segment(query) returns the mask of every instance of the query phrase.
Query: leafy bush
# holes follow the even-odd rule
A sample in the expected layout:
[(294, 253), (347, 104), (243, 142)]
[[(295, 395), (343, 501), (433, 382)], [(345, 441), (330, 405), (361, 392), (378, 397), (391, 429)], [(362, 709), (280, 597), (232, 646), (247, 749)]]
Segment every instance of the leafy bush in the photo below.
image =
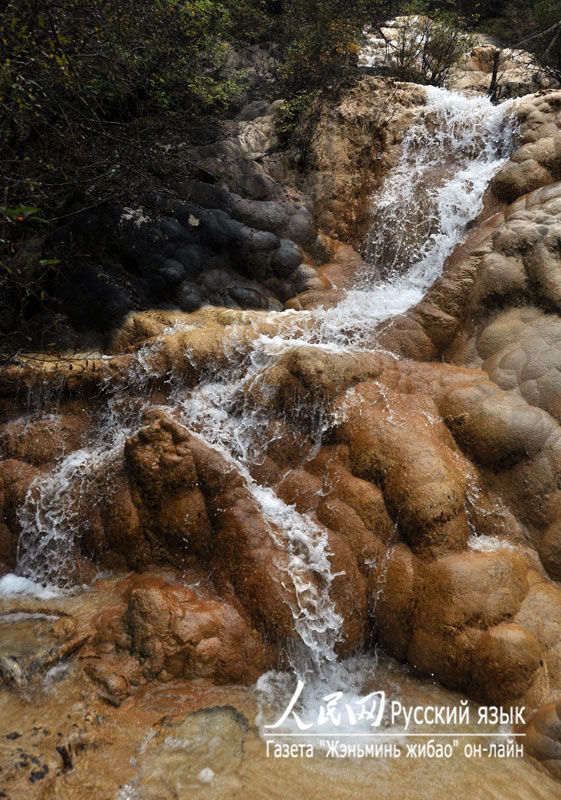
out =
[(283, 32), (286, 55), (280, 76), (287, 91), (295, 94), (302, 90), (310, 91), (339, 81), (349, 66), (356, 62), (366, 28), (383, 20), (392, 4), (381, 0), (355, 0), (350, 3), (346, 0), (287, 0), (284, 7)]
[(282, 3), (271, 0), (238, 0), (230, 10), (230, 37), (234, 42), (242, 44), (252, 44), (275, 39), (279, 33), (278, 23), (282, 15)]
[(310, 110), (311, 105), (317, 93), (305, 91), (299, 91), (292, 97), (284, 101), (277, 114), (275, 121), (275, 126), (277, 134), (281, 142), (285, 142), (289, 140), (293, 134), (301, 117)]
[(223, 39), (228, 22), (228, 12), (222, 4), (213, 0), (64, 0), (33, 0), (23, 4), (9, 0), (0, 29), (0, 88), (3, 118), (9, 115), (12, 120), (12, 133), (20, 137), (28, 135), (37, 125), (78, 108), (112, 118), (136, 112), (142, 106), (152, 108), (169, 105), (172, 96), (180, 92), (186, 106), (198, 111), (223, 100), (229, 86), (218, 70)]
[(561, 81), (561, 0), (538, 0), (534, 2), (515, 0), (507, 6), (492, 20), (486, 23), (486, 30), (495, 35), (506, 45), (513, 47), (520, 47), (532, 53), (536, 59), (546, 71), (557, 80)]
[(48, 280), (57, 264), (42, 254), (41, 243), (52, 228), (39, 218), (64, 218), (70, 212), (96, 204), (132, 188), (134, 180), (141, 182), (153, 167), (155, 127), (169, 129), (174, 120), (183, 130), (186, 122), (227, 106), (237, 96), (237, 85), (223, 67), (232, 20), (227, 5), (219, 0), (26, 0), (22, 3), (6, 0), (0, 20), (0, 161), (4, 190), (0, 215), (0, 333), (11, 325), (15, 314), (25, 329), (25, 318), (41, 310)]
[(463, 30), (462, 20), (450, 12), (434, 11), (430, 17), (423, 13), (427, 7), (416, 4), (407, 8), (412, 14), (398, 18), (396, 26), (398, 30), (397, 40), (389, 44), (395, 72), (400, 79), (421, 83), (442, 86), (471, 50), (473, 45), (472, 37)]
[[(78, 169), (83, 171), (79, 178), (88, 181), (114, 167), (97, 154), (88, 152), (102, 136), (105, 141), (119, 140), (119, 124), (148, 115), (177, 114), (182, 117), (199, 115), (227, 105), (236, 96), (237, 86), (222, 68), (230, 19), (226, 6), (216, 0), (30, 0), (24, 3), (8, 0), (0, 25), (0, 146), (8, 194), (4, 205), (27, 203), (52, 211), (54, 201), (46, 187), (72, 183)], [(99, 170), (92, 166), (99, 161)]]

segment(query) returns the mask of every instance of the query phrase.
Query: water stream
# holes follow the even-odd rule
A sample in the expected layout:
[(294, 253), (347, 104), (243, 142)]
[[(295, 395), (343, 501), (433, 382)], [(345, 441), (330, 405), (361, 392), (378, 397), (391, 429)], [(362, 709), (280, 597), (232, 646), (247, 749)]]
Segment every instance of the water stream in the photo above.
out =
[[(255, 479), (253, 467), (261, 461), (271, 438), (284, 436), (283, 425), (245, 400), (247, 392), (284, 353), (302, 344), (334, 352), (375, 348), (375, 326), (419, 302), (483, 208), (485, 188), (510, 153), (515, 132), (508, 103), (495, 107), (486, 99), (428, 87), (426, 105), (404, 136), (401, 156), (372, 201), (372, 225), (362, 253), (369, 268), (356, 276), (355, 285), (334, 308), (269, 313), (271, 320), (283, 319), (282, 333), (259, 336), (249, 352), (232, 347), (228, 369), (209, 366), (197, 387), (186, 387), (178, 375), (170, 375), (168, 398), (161, 407), (235, 466), (269, 525), (272, 539), (282, 533), (282, 547), (289, 557), (284, 573), (294, 589), (293, 623), (299, 642), (286, 653), (291, 670), (263, 675), (254, 690), (259, 705), (258, 724), (268, 723), (292, 695), (296, 677), (307, 683), (297, 710), (304, 716), (315, 711), (327, 694), (340, 690), (350, 705), (375, 686), (412, 703), (443, 703), (452, 695), (429, 681), (424, 681), (375, 651), (338, 662), (335, 652), (342, 622), (329, 593), (333, 576), (326, 530)], [(66, 603), (65, 596), (78, 594), (68, 579), (73, 542), (78, 539), (84, 513), (93, 512), (100, 486), (111, 493), (113, 468), (118, 462), (126, 439), (137, 432), (150, 402), (142, 400), (151, 379), (153, 344), (140, 350), (126, 386), (107, 388), (108, 404), (96, 421), (96, 433), (88, 445), (63, 458), (31, 486), (19, 516), (22, 529), (16, 574), (0, 578), (0, 595), (26, 595)], [(231, 763), (218, 764), (229, 752), (225, 743), (215, 752), (216, 763), (199, 762), (189, 787), (192, 796), (241, 797), (249, 780), (253, 798), (321, 796), (356, 796), (359, 791), (369, 797), (446, 798), (453, 789), (469, 798), (502, 798), (507, 784), (510, 798), (530, 798), (533, 788), (531, 767), (506, 761), (497, 771), (493, 765), (454, 760), (444, 766), (436, 783), (431, 765), (373, 761), (358, 767), (377, 792), (362, 790), (353, 765), (315, 761), (273, 765), (263, 757), (263, 742), (244, 732), (247, 756), (234, 768)], [(173, 742), (158, 750), (156, 766), (149, 764), (149, 746), (137, 752), (138, 774), (118, 795), (121, 800), (153, 797), (141, 791), (144, 757), (147, 775), (160, 769), (163, 785), (173, 770), (188, 769), (192, 739), (184, 740), (171, 772), (165, 769), (166, 748), (173, 752)], [(309, 417), (310, 438), (318, 447), (333, 421), (320, 406)], [(223, 774), (224, 779), (210, 795), (199, 775)], [(469, 546), (480, 549), (494, 549), (496, 542), (473, 535)], [(536, 797), (558, 797), (549, 777)], [(295, 786), (287, 789), (287, 775)]]
[[(466, 234), (467, 226), (482, 211), (484, 190), (512, 147), (513, 128), (507, 104), (492, 106), (486, 98), (471, 98), (433, 86), (427, 89), (427, 105), (405, 135), (400, 159), (373, 200), (371, 229), (364, 250), (371, 269), (356, 276), (356, 285), (335, 308), (277, 314), (295, 321), (283, 335), (260, 336), (249, 355), (236, 356), (234, 347), (229, 369), (208, 370), (205, 378), (193, 389), (187, 389), (172, 375), (169, 407), (180, 414), (181, 421), (235, 464), (268, 519), (287, 533), (291, 558), (291, 579), (298, 586), (300, 570), (308, 568), (322, 576), (325, 591), (295, 609), (295, 626), (316, 663), (331, 660), (340, 622), (329, 600), (330, 566), (321, 530), (310, 520), (282, 502), (271, 489), (257, 484), (248, 470), (261, 456), (272, 428), (269, 416), (244, 404), (244, 391), (287, 350), (305, 344), (332, 350), (359, 349), (368, 346), (376, 325), (418, 302), (440, 273), (447, 258)], [(79, 486), (78, 497), (88, 504), (98, 475), (108, 472), (125, 439), (137, 430), (145, 407), (137, 400), (150, 376), (150, 352), (145, 347), (138, 355), (136, 368), (130, 378), (135, 400), (127, 401), (127, 386), (115, 392), (99, 421), (97, 439), (88, 447), (70, 454), (31, 488), (19, 516), (22, 527), (17, 573), (41, 584), (60, 583), (69, 542), (75, 538), (79, 509), (67, 502), (69, 488)], [(318, 443), (329, 421), (319, 408), (314, 430)]]
[[(352, 698), (374, 677), (376, 654), (337, 664), (335, 649), (342, 621), (329, 595), (332, 576), (326, 533), (315, 521), (283, 502), (270, 487), (261, 485), (252, 477), (251, 468), (262, 456), (268, 437), (275, 436), (275, 423), (263, 412), (247, 405), (244, 392), (286, 351), (303, 344), (334, 351), (372, 347), (372, 334), (377, 324), (415, 305), (442, 271), (446, 259), (465, 236), (470, 222), (482, 211), (485, 188), (512, 148), (513, 130), (508, 103), (495, 108), (487, 100), (429, 87), (426, 106), (404, 137), (401, 157), (372, 202), (372, 226), (363, 251), (370, 269), (356, 276), (355, 285), (335, 308), (270, 314), (293, 322), (282, 335), (260, 336), (249, 354), (236, 355), (234, 346), (229, 368), (215, 371), (211, 367), (196, 388), (185, 388), (178, 376), (170, 376), (171, 391), (165, 405), (184, 425), (235, 465), (269, 524), (272, 538), (280, 528), (288, 557), (287, 578), (295, 588), (294, 626), (301, 643), (288, 654), (294, 675), (308, 679), (310, 704), (327, 689), (342, 686)], [(41, 586), (68, 588), (65, 576), (72, 543), (79, 533), (79, 521), (84, 507), (93, 508), (100, 482), (111, 492), (111, 469), (122, 450), (125, 439), (139, 430), (146, 405), (137, 399), (150, 378), (150, 347), (139, 352), (130, 387), (115, 391), (97, 424), (96, 441), (60, 460), (54, 469), (32, 484), (20, 513), (21, 533), (16, 576), (5, 576), (0, 582), (0, 592), (25, 591)], [(294, 682), (293, 675), (267, 675), (262, 678), (258, 689), (269, 702), (284, 697)], [(331, 420), (318, 407), (311, 433), (318, 445)], [(310, 572), (319, 579), (315, 585), (305, 578)]]

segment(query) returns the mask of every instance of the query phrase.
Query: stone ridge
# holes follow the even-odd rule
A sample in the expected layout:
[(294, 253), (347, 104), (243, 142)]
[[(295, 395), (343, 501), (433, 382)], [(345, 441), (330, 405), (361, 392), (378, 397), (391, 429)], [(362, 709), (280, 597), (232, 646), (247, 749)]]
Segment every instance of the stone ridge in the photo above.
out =
[[(244, 387), (243, 408), (271, 421), (260, 458), (251, 467), (253, 478), (312, 519), (326, 538), (333, 577), (328, 591), (341, 620), (337, 650), (340, 656), (367, 649), (375, 638), (393, 656), (484, 703), (541, 708), (530, 727), (533, 756), (558, 775), (560, 770), (557, 706), (561, 693), (561, 415), (558, 353), (561, 258), (561, 186), (556, 181), (556, 155), (538, 168), (530, 191), (507, 206), (503, 187), (522, 162), (517, 154), (491, 185), (485, 218), (449, 262), (444, 274), (415, 308), (373, 331), (370, 351), (336, 352), (294, 343)], [(322, 293), (318, 289), (295, 298), (286, 312), (205, 308), (188, 315), (164, 310), (131, 315), (112, 340), (109, 354), (79, 361), (22, 359), (3, 374), (0, 384), (3, 525), (0, 531), (2, 570), (13, 569), (21, 521), (18, 511), (33, 480), (44, 474), (57, 456), (88, 440), (91, 424), (83, 409), (101, 409), (105, 394), (124, 392), (148, 405), (140, 429), (127, 436), (108, 473), (103, 464), (90, 476), (91, 493), (70, 493), (67, 501), (79, 521), (80, 534), (71, 545), (67, 580), (81, 582), (98, 568), (135, 572), (119, 587), (120, 599), (107, 619), (91, 620), (94, 631), (81, 655), (87, 673), (116, 704), (148, 682), (207, 679), (223, 683), (253, 680), (261, 670), (279, 665), (297, 637), (292, 613), (303, 601), (286, 577), (288, 556), (285, 535), (267, 519), (236, 466), (182, 425), (168, 406), (171, 375), (194, 387), (206, 372), (246, 363), (259, 337), (291, 331), (293, 339), (307, 318), (296, 310), (321, 303)], [(519, 105), (521, 142), (533, 140), (539, 150), (557, 126), (561, 92), (524, 99)], [(30, 414), (23, 426), (18, 392), (66, 384), (57, 401), (58, 428)], [(333, 422), (319, 444), (314, 436), (319, 410)], [(139, 358), (151, 381), (142, 385), (131, 380)], [(305, 584), (320, 590), (321, 576), (311, 570), (301, 577)], [(523, 190), (515, 175), (509, 196)]]

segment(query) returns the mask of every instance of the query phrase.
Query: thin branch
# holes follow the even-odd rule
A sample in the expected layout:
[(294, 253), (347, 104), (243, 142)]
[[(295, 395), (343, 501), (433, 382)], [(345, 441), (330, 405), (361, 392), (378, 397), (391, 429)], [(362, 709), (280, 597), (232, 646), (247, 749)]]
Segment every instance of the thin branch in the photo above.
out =
[(540, 37), (545, 36), (550, 33), (561, 27), (561, 18), (553, 25), (546, 29), (538, 32), (522, 39), (511, 45), (510, 44), (511, 49), (517, 48), (526, 43)]

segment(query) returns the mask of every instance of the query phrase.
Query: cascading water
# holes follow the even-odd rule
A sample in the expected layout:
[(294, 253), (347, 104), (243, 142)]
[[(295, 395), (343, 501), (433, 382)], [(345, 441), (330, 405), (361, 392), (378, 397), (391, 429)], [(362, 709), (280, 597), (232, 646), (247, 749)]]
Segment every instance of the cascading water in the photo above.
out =
[(486, 97), (469, 98), (459, 93), (428, 86), (426, 108), (405, 135), (400, 160), (388, 175), (373, 201), (371, 228), (364, 247), (364, 256), (371, 269), (356, 277), (356, 285), (335, 308), (311, 313), (310, 327), (313, 332), (309, 338), (326, 344), (359, 347), (371, 345), (373, 329), (384, 320), (401, 313), (420, 301), (431, 284), (440, 276), (445, 261), (465, 235), (467, 225), (482, 212), (484, 193), (490, 181), (510, 152), (515, 125), (509, 115), (509, 103), (494, 108)]
[[(372, 227), (365, 246), (365, 255), (372, 269), (357, 276), (356, 285), (335, 308), (277, 315), (288, 321), (283, 335), (260, 336), (249, 355), (236, 357), (234, 351), (229, 369), (215, 372), (209, 367), (207, 377), (191, 390), (182, 386), (180, 380), (170, 377), (173, 390), (166, 405), (182, 423), (233, 462), (272, 528), (283, 531), (283, 545), (289, 556), (287, 571), (298, 601), (292, 611), (302, 647), (289, 654), (293, 669), (300, 677), (315, 674), (322, 684), (334, 680), (335, 647), (342, 621), (330, 599), (331, 569), (326, 531), (307, 516), (287, 505), (269, 488), (258, 484), (249, 470), (262, 454), (264, 438), (277, 435), (267, 414), (250, 409), (243, 400), (246, 387), (274, 363), (281, 353), (303, 344), (333, 350), (371, 348), (376, 325), (420, 301), (430, 285), (441, 274), (444, 263), (465, 234), (468, 223), (482, 211), (485, 188), (509, 152), (513, 135), (507, 104), (494, 108), (486, 98), (469, 98), (443, 89), (427, 88), (427, 104), (404, 138), (401, 158), (372, 202)], [(41, 476), (31, 488), (19, 518), (22, 529), (18, 573), (41, 584), (61, 582), (68, 545), (78, 536), (77, 516), (68, 504), (68, 490), (87, 500), (90, 473), (107, 469), (126, 438), (141, 425), (142, 407), (128, 404), (125, 389), (99, 424), (99, 437), (91, 447), (66, 456), (50, 474)], [(144, 350), (138, 355), (136, 381), (150, 372), (150, 353)], [(318, 442), (330, 422), (319, 409), (315, 435)], [(305, 577), (311, 573), (317, 578), (315, 586)]]

